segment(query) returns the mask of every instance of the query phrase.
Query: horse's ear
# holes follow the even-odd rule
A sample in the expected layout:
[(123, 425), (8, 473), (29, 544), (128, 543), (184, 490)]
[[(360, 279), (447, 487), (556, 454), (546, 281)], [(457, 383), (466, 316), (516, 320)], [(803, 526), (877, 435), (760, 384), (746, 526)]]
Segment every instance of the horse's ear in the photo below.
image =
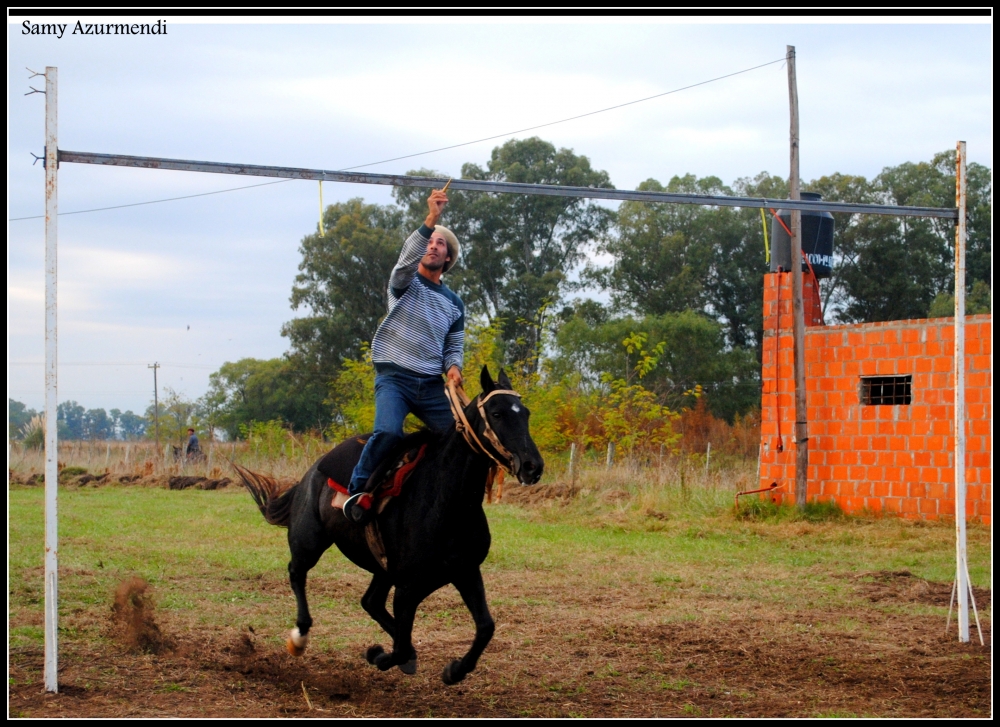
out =
[(508, 377), (503, 368), (501, 368), (496, 382), (499, 387), (503, 389), (511, 390), (513, 388), (511, 383)]
[(496, 387), (491, 377), (487, 367), (485, 364), (481, 370), (480, 381), (483, 394), (487, 394), (493, 391)]

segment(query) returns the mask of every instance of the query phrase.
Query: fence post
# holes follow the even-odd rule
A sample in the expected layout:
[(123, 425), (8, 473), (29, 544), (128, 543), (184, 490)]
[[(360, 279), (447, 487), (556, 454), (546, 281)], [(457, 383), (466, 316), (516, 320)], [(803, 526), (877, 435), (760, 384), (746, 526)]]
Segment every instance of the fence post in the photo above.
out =
[(758, 453), (756, 473), (756, 478), (754, 488), (759, 488), (761, 485), (760, 484), (761, 463), (762, 459), (763, 443), (761, 441), (758, 445)]
[(576, 444), (574, 441), (571, 445), (569, 464), (569, 476), (571, 487), (575, 487), (576, 475), (575, 461), (576, 449)]
[(607, 469), (610, 469), (614, 463), (615, 446), (613, 441), (609, 440), (608, 445), (607, 452), (606, 465)]
[(707, 444), (706, 455), (706, 462), (705, 473), (707, 478), (709, 474), (709, 468), (711, 449), (711, 444), (710, 440)]

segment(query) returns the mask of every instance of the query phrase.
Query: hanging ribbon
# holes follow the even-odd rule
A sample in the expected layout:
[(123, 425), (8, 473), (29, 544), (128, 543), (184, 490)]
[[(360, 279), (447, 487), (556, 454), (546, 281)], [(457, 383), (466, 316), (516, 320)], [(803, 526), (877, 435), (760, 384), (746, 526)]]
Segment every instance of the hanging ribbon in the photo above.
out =
[(319, 232), (321, 238), (325, 236), (323, 221), (323, 203), (322, 180), (319, 180)]

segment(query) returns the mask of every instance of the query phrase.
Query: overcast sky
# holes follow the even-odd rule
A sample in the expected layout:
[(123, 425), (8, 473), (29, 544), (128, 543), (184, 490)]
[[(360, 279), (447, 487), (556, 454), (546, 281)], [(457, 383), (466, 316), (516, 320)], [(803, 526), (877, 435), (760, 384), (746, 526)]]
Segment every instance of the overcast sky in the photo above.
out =
[[(782, 58), (786, 45), (796, 45), (801, 123), (801, 168), (804, 181), (835, 172), (873, 176), (886, 166), (926, 159), (966, 139), (971, 160), (992, 167), (992, 25), (966, 22), (874, 23), (701, 22), (653, 19), (501, 22), (356, 21), (187, 23), (167, 17), (167, 35), (141, 37), (24, 35), (21, 17), (11, 17), (8, 29), (8, 219), (44, 212), (43, 168), (30, 162), (44, 145), (44, 95), (30, 95), (26, 69), (59, 68), (59, 148), (69, 150), (331, 169), (344, 168), (511, 131), (657, 94)], [(299, 261), (298, 244), (317, 225), (318, 193), (316, 182), (296, 181), (182, 201), (59, 217), (59, 398), (95, 407), (143, 410), (152, 400), (152, 361), (161, 362), (159, 382), (194, 398), (206, 391), (208, 375), (226, 360), (279, 357), (287, 348), (279, 327), (295, 315), (287, 302)], [(727, 182), (764, 171), (788, 174), (788, 97), (786, 68), (777, 63), (733, 78), (535, 132), (548, 141), (587, 156), (618, 188), (633, 189), (647, 177), (665, 181), (678, 174), (717, 175)], [(44, 312), (44, 224), (41, 219), (8, 222), (8, 395), (38, 410), (43, 406)], [(266, 181), (257, 178), (63, 164), (59, 176), (59, 209), (63, 213), (231, 188)], [(457, 177), (464, 162), (484, 163), (502, 139), (365, 169), (399, 173), (426, 166)], [(354, 197), (390, 203), (388, 187), (324, 184), (326, 204)], [(76, 22), (73, 18), (31, 18), (31, 23)]]

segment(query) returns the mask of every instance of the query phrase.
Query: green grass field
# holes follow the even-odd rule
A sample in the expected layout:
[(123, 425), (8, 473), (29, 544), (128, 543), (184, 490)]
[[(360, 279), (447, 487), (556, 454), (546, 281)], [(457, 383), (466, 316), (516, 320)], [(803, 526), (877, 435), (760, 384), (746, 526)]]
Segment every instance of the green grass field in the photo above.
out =
[[(954, 527), (950, 523), (839, 516), (837, 512), (815, 511), (808, 517), (761, 507), (738, 518), (732, 510), (732, 492), (723, 488), (695, 490), (623, 483), (614, 490), (586, 487), (571, 501), (487, 506), (494, 543), (484, 569), (488, 597), (500, 629), (491, 650), (531, 651), (532, 645), (554, 639), (584, 653), (593, 638), (593, 623), (602, 623), (601, 639), (694, 623), (707, 627), (783, 614), (783, 630), (822, 628), (826, 634), (877, 639), (885, 621), (895, 618), (931, 619), (943, 632), (946, 607), (933, 603), (865, 600), (858, 591), (884, 573), (909, 572), (914, 579), (949, 584), (954, 572)], [(110, 486), (97, 488), (62, 488), (59, 496), (61, 647), (81, 655), (113, 647), (108, 624), (114, 590), (125, 578), (136, 574), (150, 583), (163, 630), (182, 640), (198, 633), (235, 635), (250, 627), (267, 649), (279, 652), (294, 618), (294, 600), (287, 585), (285, 530), (265, 524), (247, 494), (236, 488), (205, 492)], [(13, 485), (9, 491), (9, 650), (12, 655), (36, 653), (42, 646), (43, 556), (43, 488)], [(316, 624), (310, 649), (329, 654), (386, 639), (358, 605), (369, 577), (332, 549), (310, 575), (311, 605)], [(466, 643), (472, 634), (471, 620), (457, 595), (449, 589), (431, 597), (420, 610), (414, 636), (427, 642), (442, 639)], [(967, 538), (973, 584), (987, 588), (991, 581), (990, 528), (972, 524)], [(649, 685), (666, 699), (706, 682), (683, 673), (658, 675)], [(591, 670), (587, 678), (622, 679), (627, 667), (602, 658), (610, 672)], [(24, 662), (11, 679), (38, 679), (37, 662)], [(581, 687), (554, 666), (556, 691)], [(807, 714), (840, 714), (844, 707), (830, 704)], [(980, 617), (990, 627), (989, 603), (980, 603)], [(538, 633), (527, 627), (535, 619)]]
[[(667, 588), (686, 582), (707, 590), (792, 608), (822, 599), (827, 601), (850, 589), (841, 576), (867, 572), (906, 570), (929, 581), (950, 582), (954, 567), (954, 530), (950, 524), (895, 519), (844, 518), (818, 522), (772, 518), (757, 522), (733, 518), (728, 495), (701, 492), (686, 502), (662, 502), (652, 517), (634, 502), (608, 507), (586, 496), (569, 506), (531, 509), (499, 504), (488, 508), (494, 545), (483, 570), (488, 574), (524, 571), (587, 575), (598, 585), (652, 582)], [(288, 554), (284, 530), (265, 524), (247, 495), (236, 489), (212, 492), (111, 487), (60, 491), (60, 594), (63, 613), (108, 603), (116, 585), (127, 575), (138, 574), (152, 584), (162, 610), (196, 611), (202, 624), (229, 623), (225, 605), (260, 601), (259, 579), (284, 581)], [(15, 488), (9, 494), (11, 609), (41, 610), (44, 495), (41, 488)], [(969, 531), (969, 558), (972, 583), (987, 588), (991, 579), (989, 529), (972, 526)], [(313, 577), (357, 577), (362, 574), (333, 548), (318, 565)], [(275, 617), (287, 623), (292, 615), (290, 596)], [(34, 629), (13, 633), (13, 643), (39, 637)], [(344, 610), (357, 611), (357, 592), (344, 597)]]

